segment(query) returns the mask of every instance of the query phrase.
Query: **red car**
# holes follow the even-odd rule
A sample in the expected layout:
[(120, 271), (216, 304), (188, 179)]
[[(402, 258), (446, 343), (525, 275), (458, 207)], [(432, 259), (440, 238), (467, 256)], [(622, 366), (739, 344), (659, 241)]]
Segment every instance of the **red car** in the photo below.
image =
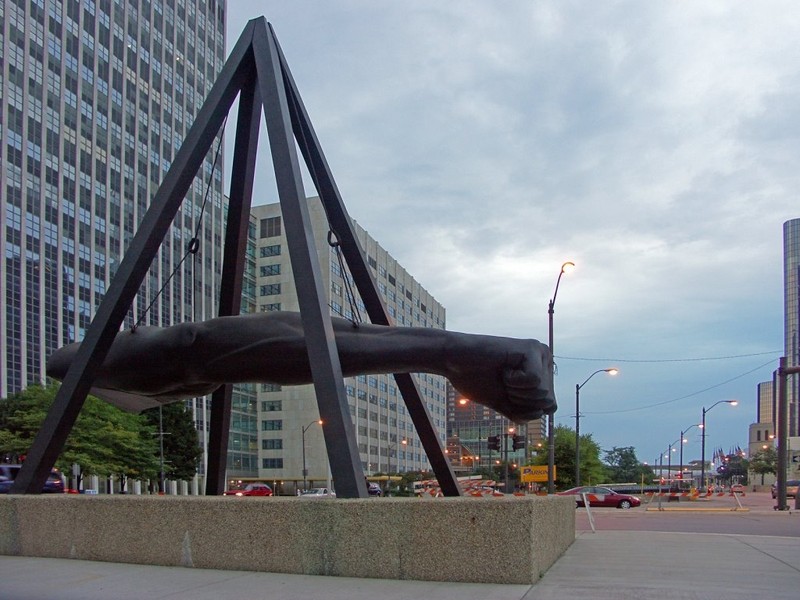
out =
[(224, 495), (241, 496), (273, 496), (273, 491), (267, 484), (261, 483), (250, 483), (242, 487), (233, 488), (224, 492)]
[(557, 493), (557, 495), (568, 495), (575, 496), (577, 506), (584, 507), (583, 495), (585, 494), (589, 501), (590, 507), (612, 507), (624, 509), (628, 509), (632, 507), (637, 507), (641, 505), (641, 501), (638, 497), (626, 494), (618, 493), (606, 487), (588, 486), (581, 486)]

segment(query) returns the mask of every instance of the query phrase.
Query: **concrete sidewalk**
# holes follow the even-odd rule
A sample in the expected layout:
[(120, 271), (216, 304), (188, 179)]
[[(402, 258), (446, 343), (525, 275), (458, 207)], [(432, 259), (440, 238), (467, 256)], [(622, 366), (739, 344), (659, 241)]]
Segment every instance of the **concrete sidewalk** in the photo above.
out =
[(595, 600), (628, 598), (647, 599), (690, 598), (737, 600), (767, 596), (772, 600), (800, 598), (800, 538), (741, 535), (619, 531), (602, 531), (595, 533), (583, 533), (536, 585), (499, 585), (342, 578), (149, 566), (56, 559), (0, 556), (0, 597), (5, 600), (184, 599), (198, 600), (227, 598), (252, 599), (356, 600), (374, 598), (385, 600), (423, 598), (427, 600), (529, 600), (570, 599), (587, 595)]

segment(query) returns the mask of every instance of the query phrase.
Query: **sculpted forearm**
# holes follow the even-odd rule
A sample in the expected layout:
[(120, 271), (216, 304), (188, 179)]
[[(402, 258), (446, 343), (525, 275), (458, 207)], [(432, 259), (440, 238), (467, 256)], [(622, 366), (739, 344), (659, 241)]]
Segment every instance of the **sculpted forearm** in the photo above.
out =
[[(223, 317), (200, 323), (187, 323), (165, 328), (145, 327), (119, 333), (94, 382), (94, 387), (169, 401), (203, 395), (226, 383), (263, 382), (287, 385), (311, 383), (312, 379), (302, 321), (298, 313), (277, 312)], [(536, 341), (459, 333), (433, 329), (393, 327), (365, 324), (354, 327), (348, 320), (332, 319), (337, 350), (344, 377), (372, 373), (397, 373), (426, 372), (447, 377), (462, 394), (475, 401), (491, 407), (516, 420), (529, 420), (555, 410), (548, 348)], [(62, 380), (79, 345), (73, 344), (57, 351), (48, 361), (48, 375)]]

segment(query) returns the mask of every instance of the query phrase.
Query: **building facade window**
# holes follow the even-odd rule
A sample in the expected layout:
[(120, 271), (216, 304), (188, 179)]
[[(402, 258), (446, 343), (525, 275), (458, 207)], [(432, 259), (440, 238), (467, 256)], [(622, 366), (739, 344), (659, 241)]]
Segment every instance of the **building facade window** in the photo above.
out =
[(262, 420), (262, 426), (261, 431), (277, 431), (282, 430), (282, 420), (278, 419), (273, 420)]
[(260, 255), (263, 259), (265, 257), (276, 256), (281, 255), (281, 245), (269, 245), (267, 246), (262, 246), (260, 250)]
[(281, 216), (272, 217), (261, 219), (260, 224), (260, 238), (276, 237), (281, 235)]
[(267, 276), (280, 275), (281, 271), (281, 264), (274, 264), (272, 265), (262, 265), (260, 268), (260, 276), (264, 277)]
[(279, 295), (281, 292), (281, 286), (280, 282), (275, 284), (268, 284), (260, 286), (260, 295), (262, 296)]

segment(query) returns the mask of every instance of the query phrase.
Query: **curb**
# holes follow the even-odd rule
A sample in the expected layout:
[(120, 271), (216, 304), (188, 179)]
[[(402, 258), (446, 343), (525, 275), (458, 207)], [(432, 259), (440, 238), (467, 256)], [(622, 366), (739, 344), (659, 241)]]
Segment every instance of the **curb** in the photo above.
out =
[(720, 512), (749, 512), (750, 508), (740, 508), (736, 507), (732, 508), (676, 508), (646, 508), (646, 512)]

